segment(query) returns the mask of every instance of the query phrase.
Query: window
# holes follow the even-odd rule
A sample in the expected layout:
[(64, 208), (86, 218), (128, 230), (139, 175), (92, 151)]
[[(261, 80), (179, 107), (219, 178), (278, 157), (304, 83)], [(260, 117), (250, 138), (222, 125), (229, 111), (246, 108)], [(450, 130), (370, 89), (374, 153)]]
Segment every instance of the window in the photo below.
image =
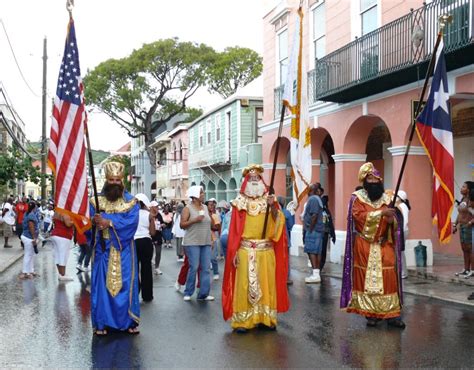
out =
[(262, 134), (260, 128), (263, 122), (263, 108), (261, 107), (257, 108), (256, 109), (256, 126), (255, 130), (256, 134), (256, 143), (261, 142), (262, 136)]
[(216, 142), (219, 142), (221, 139), (221, 124), (220, 120), (221, 120), (220, 114), (217, 114), (215, 117), (215, 128), (216, 138)]
[(179, 157), (178, 157), (181, 162), (183, 159), (183, 145), (181, 139), (180, 139), (178, 143), (179, 151)]
[(207, 145), (210, 145), (211, 143), (211, 119), (209, 118), (206, 122), (206, 129)]
[(326, 52), (326, 45), (325, 34), (326, 26), (325, 7), (325, 3), (323, 0), (313, 11), (313, 39), (314, 53), (315, 59), (319, 59), (325, 56)]
[(376, 29), (378, 24), (377, 9), (377, 0), (360, 0), (361, 20), (361, 30), (362, 36)]
[(203, 126), (202, 123), (199, 127), (199, 147), (202, 148), (204, 143), (203, 132)]
[(278, 55), (279, 77), (279, 86), (283, 85), (286, 81), (287, 76), (288, 72), (288, 30), (285, 30), (278, 35)]
[(173, 161), (176, 162), (177, 158), (177, 151), (176, 144), (174, 141), (172, 147)]

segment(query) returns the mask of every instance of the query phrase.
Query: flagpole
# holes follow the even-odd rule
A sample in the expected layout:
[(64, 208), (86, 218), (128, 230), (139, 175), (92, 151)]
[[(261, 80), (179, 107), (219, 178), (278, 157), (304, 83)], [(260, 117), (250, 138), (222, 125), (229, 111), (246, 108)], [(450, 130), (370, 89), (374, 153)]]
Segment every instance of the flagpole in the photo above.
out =
[(409, 139), (406, 148), (402, 164), (398, 178), (397, 183), (392, 201), (390, 205), (393, 209), (397, 198), (408, 157), (409, 152), (414, 135), (416, 126), (416, 119), (420, 113), (425, 94), (430, 76), (433, 72), (438, 48), (443, 36), (443, 31), (446, 24), (452, 21), (452, 15), (441, 15), (439, 19), (440, 30), (439, 30), (433, 51), (429, 64), (426, 75), (423, 87), (415, 110), (414, 119), (411, 125), (411, 129)]
[[(269, 189), (269, 195), (274, 195), (274, 182), (275, 176), (278, 157), (280, 145), (282, 131), (285, 113), (286, 106), (282, 104), (280, 120), (278, 134), (277, 138), (275, 151), (272, 171)], [(267, 204), (267, 208), (266, 210), (263, 230), (261, 239), (265, 239), (266, 232), (267, 228), (269, 211), (270, 205)]]
[[(93, 189), (93, 193), (95, 204), (96, 213), (100, 213), (98, 193), (97, 188), (94, 170), (94, 167), (92, 153), (89, 136), (88, 126), (87, 119), (84, 126), (85, 135), (86, 139), (88, 156), (92, 185)], [(103, 230), (99, 230), (102, 251), (105, 251), (105, 242), (103, 236)]]

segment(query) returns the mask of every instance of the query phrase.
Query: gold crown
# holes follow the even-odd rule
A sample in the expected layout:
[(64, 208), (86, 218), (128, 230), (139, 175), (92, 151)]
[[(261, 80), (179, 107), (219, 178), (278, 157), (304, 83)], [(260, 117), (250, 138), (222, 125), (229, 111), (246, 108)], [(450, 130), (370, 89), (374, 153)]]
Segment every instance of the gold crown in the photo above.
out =
[(244, 178), (247, 174), (251, 173), (252, 174), (258, 173), (260, 175), (264, 172), (264, 168), (260, 165), (255, 164), (251, 164), (243, 169), (242, 171), (242, 175)]
[(111, 177), (119, 177), (123, 178), (124, 174), (124, 164), (123, 164), (119, 162), (115, 162), (111, 161), (104, 164), (105, 174), (107, 179)]

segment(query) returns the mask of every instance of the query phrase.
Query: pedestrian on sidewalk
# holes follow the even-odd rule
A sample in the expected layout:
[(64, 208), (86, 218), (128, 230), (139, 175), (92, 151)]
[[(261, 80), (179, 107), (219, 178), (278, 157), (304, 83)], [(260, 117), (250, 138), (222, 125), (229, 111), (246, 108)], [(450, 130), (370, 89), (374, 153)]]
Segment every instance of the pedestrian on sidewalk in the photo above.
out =
[(68, 214), (64, 213), (55, 212), (53, 217), (54, 227), (51, 233), (50, 241), (51, 241), (53, 247), (55, 263), (58, 271), (58, 280), (61, 282), (73, 281), (73, 277), (66, 275), (66, 268), (72, 244), (73, 235), (74, 231), (72, 219)]
[(76, 240), (76, 244), (78, 244), (80, 249), (80, 253), (76, 267), (80, 272), (89, 272), (90, 270), (89, 266), (91, 257), (91, 253), (92, 251), (90, 245), (88, 244), (86, 235), (76, 230), (75, 234)]
[(217, 202), (215, 198), (211, 198), (205, 203), (208, 208), (210, 217), (211, 217), (211, 242), (212, 240), (211, 249), (211, 264), (213, 272), (213, 280), (219, 280), (219, 275), (218, 260), (220, 240), (221, 220), (220, 216), (216, 209)]
[(329, 241), (330, 239), (334, 245), (336, 241), (335, 229), (332, 215), (329, 208), (329, 199), (328, 195), (323, 195), (321, 198), (323, 205), (323, 220), (324, 228), (322, 248), (320, 267), (320, 271), (322, 271), (325, 265)]
[[(222, 303), (224, 320), (231, 320), (231, 327), (238, 333), (244, 333), (248, 330), (257, 327), (266, 330), (276, 330), (278, 312), (286, 312), (289, 308), (289, 301), (287, 284), (288, 254), (288, 248), (285, 230), (284, 216), (274, 195), (268, 194), (268, 189), (262, 178), (264, 169), (261, 165), (254, 164), (244, 168), (242, 175), (244, 179), (238, 197), (232, 201), (232, 216), (229, 230), (228, 247), (222, 289)], [(267, 221), (265, 235), (262, 234), (266, 217)]]
[[(28, 203), (26, 202), (27, 198), (23, 197), (16, 203), (15, 207), (16, 215), (16, 230), (15, 230), (17, 235), (21, 242), (21, 236), (23, 232), (23, 221), (25, 213), (28, 211)], [(22, 241), (20, 246), (24, 247)]]
[(106, 180), (102, 192), (98, 197), (99, 204), (96, 211), (95, 198), (90, 199), (90, 217), (92, 218), (93, 228), (91, 232), (93, 255), (91, 294), (91, 316), (94, 335), (103, 336), (107, 335), (109, 329), (113, 329), (127, 332), (133, 335), (139, 334), (138, 326), (140, 318), (140, 308), (138, 288), (138, 267), (134, 236), (138, 226), (139, 214), (139, 205), (136, 199), (125, 190), (123, 181), (124, 173), (124, 164), (112, 161), (104, 164)]
[(16, 216), (14, 211), (13, 202), (13, 198), (9, 197), (3, 205), (2, 214), (3, 224), (2, 224), (4, 240), (4, 248), (12, 248), (12, 245), (8, 244), (9, 238), (13, 237), (13, 225), (15, 225), (16, 220)]
[(180, 225), (182, 229), (186, 230), (183, 242), (185, 253), (189, 260), (190, 267), (187, 276), (183, 300), (190, 301), (195, 290), (196, 276), (199, 266), (201, 266), (199, 274), (201, 284), (197, 300), (213, 301), (214, 297), (209, 295), (210, 289), (210, 275), (209, 270), (211, 255), (211, 218), (208, 210), (204, 203), (204, 192), (201, 186), (191, 186), (188, 190), (188, 195), (191, 201), (183, 210), (182, 213)]
[(410, 203), (408, 199), (405, 191), (399, 190), (395, 204), (396, 206), (397, 219), (402, 224), (400, 236), (400, 242), (402, 262), (402, 278), (404, 279), (408, 277), (408, 273), (405, 254), (405, 245), (408, 238), (409, 230), (409, 213), (411, 209)]
[(162, 214), (163, 221), (161, 230), (163, 238), (163, 242), (165, 247), (170, 249), (172, 248), (171, 243), (172, 237), (173, 215), (172, 210), (171, 212), (171, 207), (168, 203), (164, 207)]
[(179, 202), (176, 207), (176, 211), (173, 218), (173, 222), (172, 233), (175, 240), (177, 258), (178, 262), (184, 262), (184, 250), (182, 244), (183, 238), (185, 234), (185, 230), (180, 227), (180, 223), (182, 211), (184, 208), (184, 204)]
[(160, 267), (163, 240), (162, 233), (161, 229), (163, 224), (163, 219), (158, 209), (158, 202), (152, 201), (150, 204), (150, 210), (152, 210), (155, 215), (153, 218), (153, 221), (155, 225), (155, 234), (151, 236), (154, 249), (155, 253), (155, 267), (154, 271), (155, 275), (162, 275), (162, 272), (159, 267)]
[(138, 226), (135, 233), (134, 238), (136, 246), (138, 264), (139, 264), (140, 281), (139, 285), (141, 292), (142, 298), (144, 302), (151, 302), (153, 299), (153, 279), (152, 266), (153, 248), (152, 237), (156, 234), (155, 223), (155, 218), (157, 210), (152, 207), (150, 211), (151, 204), (147, 196), (142, 193), (134, 195), (140, 204)]
[(395, 222), (395, 210), (389, 207), (392, 198), (385, 193), (381, 175), (369, 161), (360, 167), (358, 178), (363, 185), (363, 189), (353, 193), (349, 205), (348, 214), (347, 237), (344, 261), (340, 307), (347, 312), (357, 313), (367, 318), (367, 326), (371, 327), (376, 326), (379, 320), (386, 319), (388, 324), (401, 329), (405, 328), (405, 324), (400, 318), (403, 299), (401, 281), (401, 257), (400, 242), (398, 238), (402, 225)]
[(474, 267), (471, 263), (472, 241), (472, 235), (471, 228), (468, 224), (472, 218), (472, 217), (468, 210), (470, 192), (474, 189), (474, 182), (470, 181), (465, 181), (460, 191), (462, 198), (457, 207), (458, 215), (453, 226), (453, 234), (459, 230), (460, 241), (463, 254), (464, 264), (464, 268), (460, 272), (456, 272), (455, 275), (466, 279), (472, 276)]
[[(473, 266), (474, 262), (474, 190), (473, 188), (470, 192), (469, 199), (469, 205), (468, 209), (471, 216), (471, 219), (468, 224), (469, 224), (471, 228), (472, 242), (471, 247), (472, 245), (471, 254), (471, 263)], [(474, 292), (467, 298), (470, 300), (474, 300)]]
[(34, 270), (34, 262), (35, 256), (38, 252), (38, 248), (39, 222), (36, 212), (36, 202), (30, 202), (26, 213), (23, 220), (23, 232), (21, 237), (24, 247), (23, 265), (22, 272), (19, 276), (22, 279), (26, 279), (38, 276)]
[(308, 194), (309, 196), (305, 209), (304, 216), (304, 223), (303, 227), (305, 231), (304, 248), (304, 252), (307, 253), (311, 263), (312, 270), (312, 274), (304, 279), (306, 284), (321, 283), (320, 270), (320, 266), (322, 249), (324, 228), (323, 215), (323, 205), (321, 199), (318, 194), (321, 192), (321, 187), (319, 183), (310, 185)]

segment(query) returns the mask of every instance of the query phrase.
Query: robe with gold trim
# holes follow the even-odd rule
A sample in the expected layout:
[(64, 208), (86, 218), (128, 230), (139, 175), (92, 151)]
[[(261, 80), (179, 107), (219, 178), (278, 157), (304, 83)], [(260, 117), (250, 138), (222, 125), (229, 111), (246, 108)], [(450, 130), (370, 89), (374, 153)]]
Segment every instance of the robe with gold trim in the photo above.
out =
[[(288, 265), (288, 248), (286, 236), (284, 231), (285, 223), (284, 214), (279, 210), (276, 220), (269, 214), (265, 238), (261, 239), (267, 205), (266, 196), (252, 200), (241, 194), (232, 203), (232, 215), (229, 230), (227, 253), (222, 290), (223, 312), (225, 320), (231, 319), (231, 327), (236, 328), (243, 328), (250, 329), (260, 324), (272, 327), (277, 324), (277, 312), (286, 312), (289, 308), (289, 301), (286, 282)], [(237, 254), (239, 261), (237, 268), (232, 263)]]
[(353, 193), (349, 206), (346, 245), (340, 306), (348, 312), (356, 313), (368, 317), (385, 319), (399, 317), (402, 303), (401, 264), (400, 237), (400, 223), (396, 221), (392, 224), (388, 224), (386, 220), (382, 215), (382, 211), (387, 208), (390, 203), (390, 197), (385, 194), (378, 200), (374, 202), (370, 201), (366, 191), (362, 189)]
[[(138, 288), (138, 266), (134, 239), (134, 235), (138, 225), (139, 207), (134, 197), (125, 191), (123, 196), (114, 202), (110, 202), (103, 196), (99, 196), (99, 201), (102, 217), (112, 221), (112, 226), (102, 232), (105, 244), (105, 249), (102, 248), (102, 238), (99, 234), (98, 230), (94, 227), (89, 234), (89, 242), (93, 249), (92, 258), (91, 293), (91, 313), (92, 325), (95, 330), (102, 330), (108, 328), (123, 330), (137, 326), (139, 322), (140, 312)], [(90, 217), (93, 218), (96, 212), (94, 197), (90, 201)]]

